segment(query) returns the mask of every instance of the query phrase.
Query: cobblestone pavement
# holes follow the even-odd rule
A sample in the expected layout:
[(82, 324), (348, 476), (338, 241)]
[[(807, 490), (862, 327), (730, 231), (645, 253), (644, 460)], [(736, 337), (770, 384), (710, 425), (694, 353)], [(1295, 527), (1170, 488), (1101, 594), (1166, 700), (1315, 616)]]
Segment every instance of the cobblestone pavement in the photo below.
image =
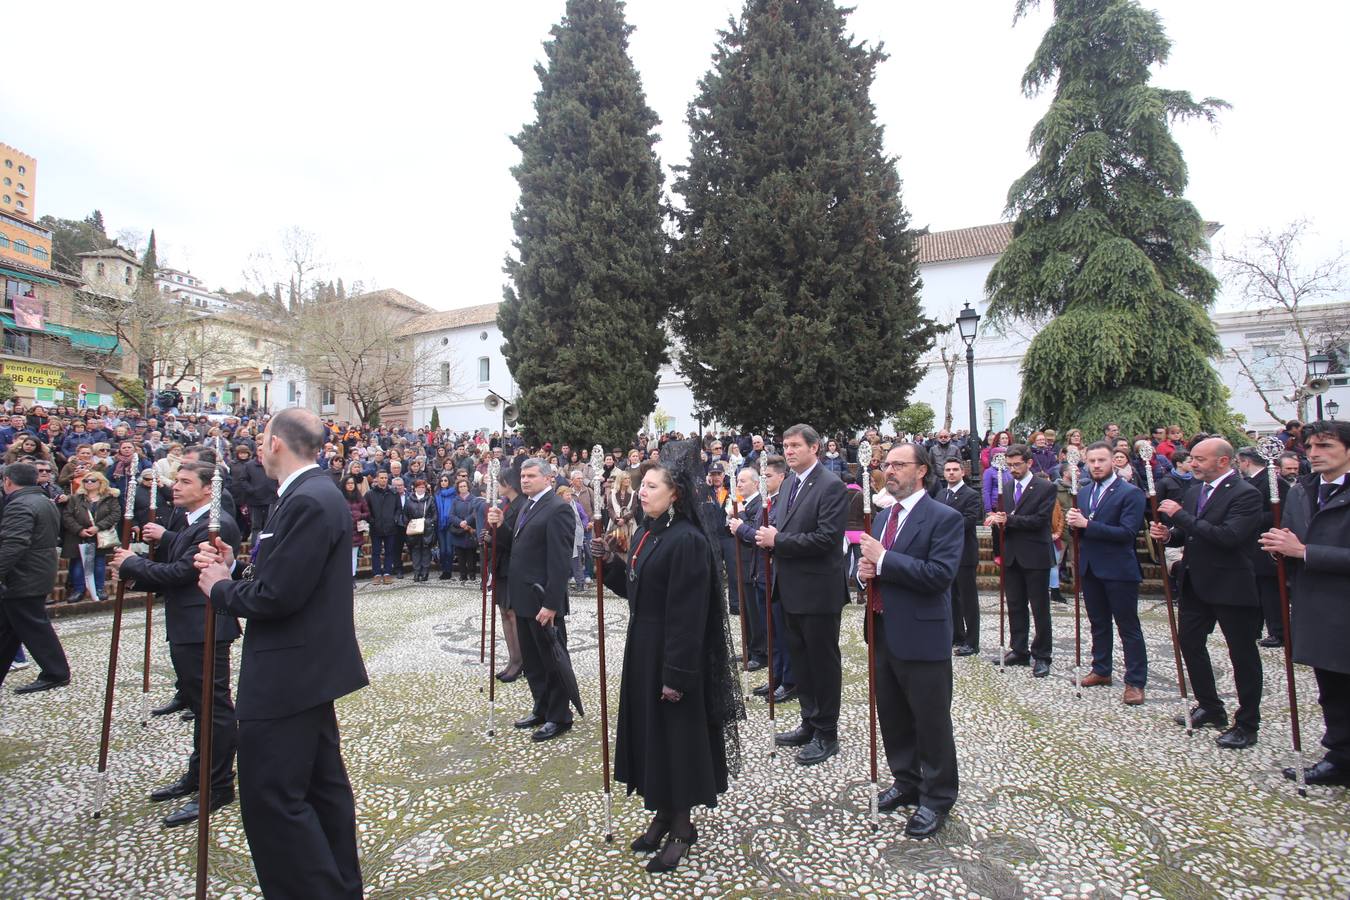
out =
[[(626, 844), (647, 822), (638, 798), (614, 797), (616, 841), (602, 841), (595, 596), (576, 597), (568, 631), (589, 714), (563, 739), (537, 746), (509, 723), (529, 710), (524, 679), (499, 689), (495, 736), (487, 737), (486, 669), (478, 663), (479, 592), (437, 582), (417, 586), (410, 581), (358, 591), (358, 625), (373, 684), (338, 704), (346, 757), (355, 790), (368, 897), (710, 897), (714, 896), (1324, 898), (1350, 895), (1350, 797), (1344, 789), (1312, 788), (1302, 801), (1277, 771), (1292, 760), (1281, 656), (1266, 650), (1265, 721), (1257, 748), (1237, 753), (1218, 750), (1209, 731), (1189, 738), (1170, 720), (1180, 710), (1165, 614), (1146, 602), (1151, 671), (1148, 704), (1130, 709), (1120, 703), (1121, 684), (1073, 695), (1073, 611), (1055, 610), (1056, 663), (1051, 679), (1033, 680), (1025, 667), (1001, 673), (989, 662), (998, 633), (997, 598), (985, 597), (984, 657), (956, 660), (954, 709), (962, 783), (960, 800), (945, 830), (931, 842), (905, 839), (901, 814), (885, 817), (874, 835), (867, 816), (866, 672), (858, 606), (845, 610), (843, 753), (822, 766), (801, 770), (789, 755), (767, 758), (770, 729), (764, 704), (754, 703), (742, 733), (747, 768), (716, 810), (695, 813), (701, 839), (676, 873), (649, 877)], [(131, 614), (125, 627), (110, 763), (110, 808), (98, 822), (89, 817), (111, 616), (101, 615), (58, 623), (77, 677), (63, 690), (0, 700), (0, 897), (187, 897), (193, 886), (195, 829), (162, 830), (158, 820), (171, 809), (148, 803), (148, 791), (182, 774), (191, 730), (175, 718), (138, 725), (143, 619)], [(213, 817), (211, 895), (238, 898), (258, 896), (236, 803)], [(616, 698), (626, 614), (622, 600), (606, 607), (611, 698)], [(1305, 745), (1314, 756), (1321, 727), (1310, 671), (1298, 673)], [(155, 641), (153, 700), (168, 700), (173, 679), (165, 643)], [(1217, 638), (1212, 644), (1221, 686), (1232, 694), (1227, 659)], [(780, 707), (779, 728), (795, 726), (796, 704)], [(7, 689), (31, 679), (32, 669), (9, 675)]]

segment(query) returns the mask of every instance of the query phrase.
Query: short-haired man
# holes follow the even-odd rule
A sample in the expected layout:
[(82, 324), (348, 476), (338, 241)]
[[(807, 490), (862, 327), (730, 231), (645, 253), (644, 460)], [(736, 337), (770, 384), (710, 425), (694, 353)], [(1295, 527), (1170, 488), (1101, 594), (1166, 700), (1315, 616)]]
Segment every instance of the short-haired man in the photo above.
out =
[[(1350, 621), (1345, 614), (1350, 591), (1350, 488), (1350, 422), (1321, 421), (1308, 424), (1303, 435), (1312, 474), (1300, 480), (1290, 492), (1282, 528), (1267, 531), (1260, 540), (1264, 551), (1283, 554), (1298, 573), (1291, 590), (1293, 652), (1297, 662), (1311, 666), (1317, 680), (1325, 727), (1322, 743), (1326, 750), (1325, 758), (1303, 771), (1307, 784), (1350, 786)], [(1297, 773), (1287, 767), (1284, 777), (1293, 779)]]
[[(1185, 550), (1180, 562), (1179, 642), (1197, 705), (1189, 713), (1191, 727), (1227, 728), (1215, 741), (1224, 749), (1242, 749), (1256, 744), (1260, 720), (1260, 701), (1263, 688), (1262, 663), (1256, 643), (1261, 631), (1262, 617), (1251, 561), (1246, 554), (1261, 521), (1262, 503), (1258, 492), (1231, 468), (1234, 447), (1222, 438), (1206, 438), (1191, 449), (1192, 470), (1202, 484), (1188, 492), (1181, 502), (1169, 498), (1158, 505), (1165, 522), (1150, 525), (1150, 536)], [(1230, 729), (1223, 701), (1219, 697), (1206, 643), (1217, 622), (1226, 639), (1238, 696), (1235, 723)], [(1187, 725), (1186, 717), (1177, 716), (1178, 724)]]
[(4, 515), (0, 519), (0, 685), (8, 673), (20, 646), (26, 646), (40, 669), (38, 677), (31, 683), (15, 690), (17, 694), (33, 693), (70, 684), (70, 668), (64, 651), (47, 615), (45, 601), (55, 584), (61, 545), (61, 517), (54, 504), (37, 484), (37, 471), (31, 463), (14, 463), (4, 468), (3, 487), (5, 494)]
[(736, 515), (727, 520), (727, 530), (735, 543), (732, 548), (731, 559), (733, 567), (739, 559), (738, 587), (731, 585), (730, 590), (738, 593), (743, 601), (740, 613), (747, 617), (749, 671), (756, 671), (767, 666), (767, 644), (765, 628), (765, 589), (762, 555), (753, 541), (754, 524), (760, 520), (764, 499), (759, 495), (758, 474), (754, 469), (745, 466), (736, 475), (737, 493), (741, 499)]
[(803, 718), (798, 728), (774, 737), (779, 746), (802, 747), (796, 759), (801, 766), (821, 763), (838, 753), (838, 727), (842, 682), (839, 633), (842, 608), (847, 602), (845, 557), (842, 549), (848, 509), (847, 492), (842, 481), (819, 464), (820, 437), (810, 425), (799, 424), (784, 430), (784, 456), (792, 472), (782, 489), (787, 499), (772, 506), (771, 525), (758, 528), (756, 545), (774, 552), (775, 577), (771, 588), (775, 608), (781, 603), (785, 619), (784, 641), (792, 662)]
[(950, 591), (953, 625), (952, 645), (956, 656), (969, 656), (978, 653), (980, 641), (980, 615), (976, 574), (978, 562), (978, 546), (977, 529), (982, 517), (982, 504), (979, 490), (965, 485), (963, 464), (959, 458), (947, 458), (941, 465), (944, 486), (938, 491), (936, 498), (962, 515), (964, 521), (962, 558)]
[(1145, 500), (1142, 490), (1115, 475), (1111, 451), (1104, 441), (1087, 446), (1085, 460), (1092, 484), (1077, 493), (1077, 504), (1066, 513), (1066, 523), (1080, 532), (1078, 569), (1083, 581), (1083, 597), (1091, 627), (1092, 669), (1080, 683), (1085, 687), (1112, 684), (1113, 647), (1112, 622), (1119, 632), (1125, 661), (1123, 704), (1142, 705), (1147, 678), (1147, 651), (1138, 614), (1139, 587), (1142, 577), (1135, 545), (1144, 521)]
[[(986, 517), (986, 524), (1002, 526), (1003, 530), (1002, 563), (1004, 570), (1010, 639), (1010, 648), (1004, 657), (1005, 665), (1033, 665), (1033, 677), (1049, 676), (1053, 645), (1050, 611), (1049, 571), (1057, 562), (1051, 534), (1053, 510), (1057, 502), (1057, 488), (1046, 479), (1036, 477), (1030, 470), (1032, 454), (1025, 444), (1013, 444), (1005, 451), (1009, 469), (1004, 478), (1003, 509), (992, 512)], [(1031, 622), (1035, 622), (1035, 638), (1029, 643)]]
[(1280, 477), (1291, 485), (1302, 476), (1302, 462), (1297, 454), (1286, 452), (1279, 457)]
[[(1276, 564), (1271, 555), (1261, 549), (1259, 542), (1260, 535), (1271, 529), (1274, 523), (1273, 505), (1270, 498), (1270, 479), (1272, 472), (1258, 449), (1249, 446), (1237, 450), (1238, 471), (1261, 494), (1262, 512), (1259, 529), (1247, 552), (1252, 564), (1267, 635), (1257, 642), (1259, 647), (1272, 648), (1283, 646), (1283, 623)], [(1283, 508), (1289, 489), (1289, 484), (1277, 478), (1278, 490)]]

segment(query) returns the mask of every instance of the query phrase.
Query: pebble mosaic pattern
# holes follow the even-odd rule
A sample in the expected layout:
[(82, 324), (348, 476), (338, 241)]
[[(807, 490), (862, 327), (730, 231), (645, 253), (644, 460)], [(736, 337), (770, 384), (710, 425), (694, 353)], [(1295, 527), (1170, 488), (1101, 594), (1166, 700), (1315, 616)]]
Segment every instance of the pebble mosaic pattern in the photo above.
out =
[[(354, 788), (368, 898), (483, 897), (714, 897), (1191, 898), (1344, 897), (1350, 894), (1350, 791), (1315, 787), (1301, 800), (1277, 770), (1292, 762), (1280, 651), (1263, 651), (1267, 683), (1259, 745), (1236, 753), (1215, 748), (1210, 730), (1188, 738), (1171, 720), (1180, 710), (1165, 616), (1159, 604), (1144, 602), (1151, 668), (1148, 703), (1132, 709), (1120, 704), (1121, 683), (1073, 694), (1073, 608), (1055, 608), (1056, 661), (1052, 677), (1033, 681), (1029, 669), (991, 666), (998, 629), (997, 597), (984, 597), (984, 656), (955, 660), (955, 715), (962, 795), (944, 832), (928, 842), (903, 837), (904, 811), (885, 817), (874, 835), (867, 816), (866, 667), (858, 605), (845, 610), (843, 750), (823, 766), (801, 770), (786, 752), (770, 760), (767, 707), (755, 700), (742, 731), (746, 768), (716, 810), (695, 812), (701, 838), (679, 871), (650, 877), (626, 845), (647, 823), (638, 797), (614, 796), (615, 842), (604, 843), (598, 736), (598, 671), (594, 593), (574, 597), (568, 634), (589, 714), (561, 739), (538, 746), (510, 725), (530, 708), (525, 680), (498, 686), (495, 736), (487, 737), (486, 668), (478, 663), (480, 601), (477, 589), (407, 580), (388, 587), (361, 584), (356, 619), (373, 684), (338, 704), (345, 754)], [(190, 897), (193, 887), (195, 828), (164, 831), (158, 823), (175, 805), (148, 803), (147, 792), (182, 774), (191, 728), (172, 717), (138, 725), (143, 621), (127, 616), (110, 759), (109, 808), (98, 822), (89, 817), (111, 616), (103, 614), (58, 622), (76, 679), (63, 690), (0, 700), (0, 896), (31, 898)], [(236, 803), (212, 817), (211, 895), (226, 898), (259, 897)], [(610, 696), (616, 704), (626, 612), (618, 599), (606, 606)], [(1298, 670), (1305, 748), (1318, 759), (1321, 722), (1310, 670)], [(153, 700), (167, 701), (173, 686), (167, 644), (154, 642)], [(1231, 710), (1232, 683), (1222, 642), (1210, 646)], [(779, 706), (779, 731), (795, 726), (797, 706)], [(31, 680), (31, 669), (9, 674), (6, 689)]]

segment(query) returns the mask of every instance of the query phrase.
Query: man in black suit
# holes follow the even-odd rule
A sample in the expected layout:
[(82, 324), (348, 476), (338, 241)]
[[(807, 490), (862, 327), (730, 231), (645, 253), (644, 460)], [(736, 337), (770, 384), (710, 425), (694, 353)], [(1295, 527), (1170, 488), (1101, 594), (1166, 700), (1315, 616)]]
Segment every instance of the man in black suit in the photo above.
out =
[(232, 553), (198, 545), (199, 586), (219, 611), (247, 619), (237, 696), (239, 782), (242, 819), (262, 891), (267, 898), (362, 897), (362, 881), (358, 858), (353, 792), (342, 760), (334, 700), (369, 684), (355, 633), (351, 557), (352, 519), (346, 502), (330, 478), (313, 462), (326, 438), (322, 422), (308, 410), (290, 407), (270, 419), (258, 451), (268, 476), (279, 481), (278, 499), (254, 547), (251, 565), (236, 564)]
[(878, 580), (878, 605), (873, 607), (877, 632), (884, 637), (875, 644), (876, 704), (888, 764), (895, 783), (878, 798), (878, 808), (887, 813), (905, 804), (919, 807), (906, 824), (906, 834), (923, 839), (939, 831), (957, 797), (959, 782), (951, 713), (952, 683), (950, 590), (964, 552), (965, 530), (962, 513), (927, 496), (924, 483), (932, 480), (930, 456), (919, 444), (899, 444), (889, 451), (883, 466), (887, 492), (897, 500), (873, 521), (873, 534), (861, 536), (860, 581)]
[(798, 424), (784, 431), (784, 456), (792, 471), (771, 511), (771, 525), (757, 529), (756, 545), (774, 552), (773, 604), (783, 606), (785, 628), (783, 636), (791, 661), (801, 704), (802, 722), (798, 728), (774, 737), (779, 746), (802, 747), (796, 759), (801, 766), (821, 763), (838, 753), (838, 725), (842, 680), (839, 634), (841, 611), (848, 598), (842, 587), (846, 577), (843, 542), (848, 510), (847, 491), (842, 481), (819, 464), (820, 437), (810, 425)]
[(965, 485), (963, 467), (960, 459), (949, 456), (942, 465), (943, 487), (937, 494), (937, 499), (960, 514), (964, 518), (962, 555), (955, 579), (950, 590), (953, 627), (952, 640), (955, 656), (969, 656), (977, 653), (979, 648), (980, 615), (976, 575), (978, 556), (977, 528), (983, 513), (980, 491)]
[[(552, 663), (551, 639), (545, 628), (556, 627), (565, 646), (565, 618), (569, 611), (567, 583), (571, 573), (571, 556), (575, 532), (574, 510), (553, 491), (554, 473), (547, 461), (530, 457), (520, 467), (521, 493), (525, 496), (513, 530), (497, 528), (497, 539), (510, 557), (507, 579), (508, 604), (516, 619), (524, 671), (534, 702), (531, 715), (515, 723), (516, 728), (534, 728), (532, 740), (539, 742), (551, 740), (571, 729), (573, 720), (565, 684)], [(488, 525), (501, 525), (502, 519), (500, 508), (487, 512)]]
[[(1307, 784), (1350, 786), (1350, 621), (1345, 614), (1350, 593), (1350, 447), (1350, 422), (1320, 421), (1305, 426), (1303, 435), (1312, 474), (1302, 478), (1290, 491), (1281, 529), (1268, 531), (1260, 540), (1264, 551), (1283, 554), (1297, 571), (1291, 591), (1293, 653), (1297, 662), (1313, 667), (1326, 727), (1322, 741), (1326, 751), (1323, 759), (1303, 771)], [(1296, 771), (1289, 767), (1283, 770), (1285, 778), (1295, 779)]]
[[(1201, 440), (1191, 451), (1192, 469), (1202, 485), (1186, 494), (1183, 504), (1169, 498), (1158, 506), (1167, 523), (1150, 525), (1151, 537), (1185, 549), (1180, 565), (1181, 594), (1178, 633), (1180, 647), (1197, 704), (1189, 713), (1192, 727), (1227, 727), (1228, 718), (1218, 693), (1206, 642), (1217, 622), (1226, 639), (1239, 700), (1234, 724), (1215, 739), (1219, 747), (1238, 750), (1256, 744), (1263, 684), (1262, 665), (1257, 644), (1263, 621), (1251, 561), (1247, 553), (1260, 525), (1262, 504), (1258, 492), (1231, 469), (1234, 448), (1221, 438)], [(1178, 724), (1187, 724), (1179, 715)]]
[[(1057, 487), (1047, 480), (1033, 475), (1030, 470), (1031, 452), (1025, 444), (1013, 444), (1006, 451), (1009, 472), (1004, 485), (1004, 504), (1007, 511), (993, 511), (986, 519), (986, 523), (1004, 526), (1002, 563), (1004, 569), (1011, 647), (1004, 659), (1006, 665), (1028, 665), (1034, 657), (1033, 677), (1049, 676), (1053, 644), (1050, 613), (1049, 571), (1057, 562), (1051, 534), (1053, 509), (1057, 502)], [(1027, 650), (1031, 620), (1035, 622), (1035, 637)]]
[[(758, 495), (752, 509), (747, 507), (742, 518), (729, 521), (743, 547), (743, 555), (752, 553), (753, 586), (757, 619), (762, 629), (758, 647), (762, 658), (768, 663), (767, 633), (769, 616), (767, 597), (768, 553), (757, 545), (756, 541), (763, 519), (764, 504), (768, 504), (770, 513), (777, 502), (788, 471), (786, 461), (777, 454), (763, 454), (761, 458), (766, 496)], [(784, 638), (786, 627), (782, 605), (775, 602), (772, 611), (772, 623), (775, 637), (770, 676), (764, 684), (753, 689), (752, 694), (767, 699), (771, 685), (774, 690), (774, 703), (781, 703), (797, 699), (798, 692)], [(747, 466), (742, 472), (749, 472), (758, 490), (758, 476)]]
[[(138, 556), (128, 549), (116, 549), (109, 565), (140, 589), (153, 591), (164, 597), (166, 633), (179, 691), (194, 717), (193, 746), (186, 773), (174, 782), (150, 793), (151, 802), (160, 802), (199, 793), (199, 757), (206, 598), (198, 586), (198, 573), (193, 563), (200, 543), (207, 540), (213, 464), (195, 462), (181, 464), (173, 485), (174, 505), (186, 514), (180, 531), (170, 532), (155, 524), (144, 525), (145, 536), (160, 542), (160, 563)], [(237, 740), (236, 717), (230, 689), (230, 659), (232, 642), (241, 635), (238, 623), (233, 617), (217, 614), (215, 636), (210, 802), (212, 812), (234, 800), (234, 762)], [(192, 823), (198, 818), (201, 795), (162, 820), (166, 828)], [(229, 547), (237, 546), (242, 537), (232, 517), (221, 513), (220, 538)]]
[(4, 468), (3, 490), (5, 495), (4, 516), (0, 520), (0, 684), (5, 679), (20, 647), (25, 645), (40, 668), (40, 675), (32, 682), (15, 690), (19, 695), (38, 692), (70, 684), (70, 666), (48, 616), (45, 603), (56, 581), (61, 543), (61, 517), (58, 509), (38, 485), (36, 466), (28, 463), (13, 463)]
[[(739, 589), (743, 602), (741, 613), (747, 617), (749, 669), (754, 672), (767, 666), (767, 647), (764, 617), (764, 594), (762, 554), (754, 544), (752, 527), (743, 538), (741, 531), (746, 522), (757, 522), (761, 519), (762, 500), (758, 491), (758, 478), (755, 470), (747, 466), (741, 469), (736, 476), (737, 493), (742, 499), (735, 517), (728, 519), (727, 530), (734, 542), (730, 554), (733, 567), (739, 558)], [(731, 585), (731, 591), (737, 591), (736, 585)]]
[[(1258, 539), (1247, 550), (1252, 563), (1267, 636), (1258, 641), (1258, 646), (1272, 648), (1283, 646), (1283, 625), (1276, 564), (1270, 554), (1261, 549)], [(1244, 447), (1238, 451), (1237, 458), (1239, 470), (1246, 481), (1257, 489), (1262, 499), (1263, 508), (1260, 525), (1257, 533), (1258, 537), (1271, 529), (1274, 522), (1273, 506), (1270, 499), (1270, 478), (1272, 474), (1260, 452), (1255, 447)], [(1279, 495), (1283, 506), (1291, 486), (1282, 479), (1277, 479)]]

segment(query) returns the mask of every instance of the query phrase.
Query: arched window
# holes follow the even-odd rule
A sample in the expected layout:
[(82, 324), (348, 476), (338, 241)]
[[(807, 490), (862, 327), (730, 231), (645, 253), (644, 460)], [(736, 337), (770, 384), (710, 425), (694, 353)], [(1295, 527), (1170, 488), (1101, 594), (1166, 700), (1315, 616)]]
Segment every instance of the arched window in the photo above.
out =
[(48, 251), (44, 248), (36, 246), (32, 248), (33, 255), (38, 259), (43, 261), (47, 261), (49, 256)]
[(0, 233), (0, 249), (8, 249), (10, 246), (10, 242), (8, 238), (2, 233)]
[(127, 285), (131, 285), (132, 281), (132, 269), (129, 265), (125, 267), (124, 278), (124, 283)]
[(96, 273), (99, 278), (105, 277), (106, 273), (106, 268), (104, 262), (98, 262), (96, 265)]
[(16, 239), (14, 242), (14, 250), (19, 253), (27, 255), (30, 251), (30, 247), (26, 241), (22, 239)]

